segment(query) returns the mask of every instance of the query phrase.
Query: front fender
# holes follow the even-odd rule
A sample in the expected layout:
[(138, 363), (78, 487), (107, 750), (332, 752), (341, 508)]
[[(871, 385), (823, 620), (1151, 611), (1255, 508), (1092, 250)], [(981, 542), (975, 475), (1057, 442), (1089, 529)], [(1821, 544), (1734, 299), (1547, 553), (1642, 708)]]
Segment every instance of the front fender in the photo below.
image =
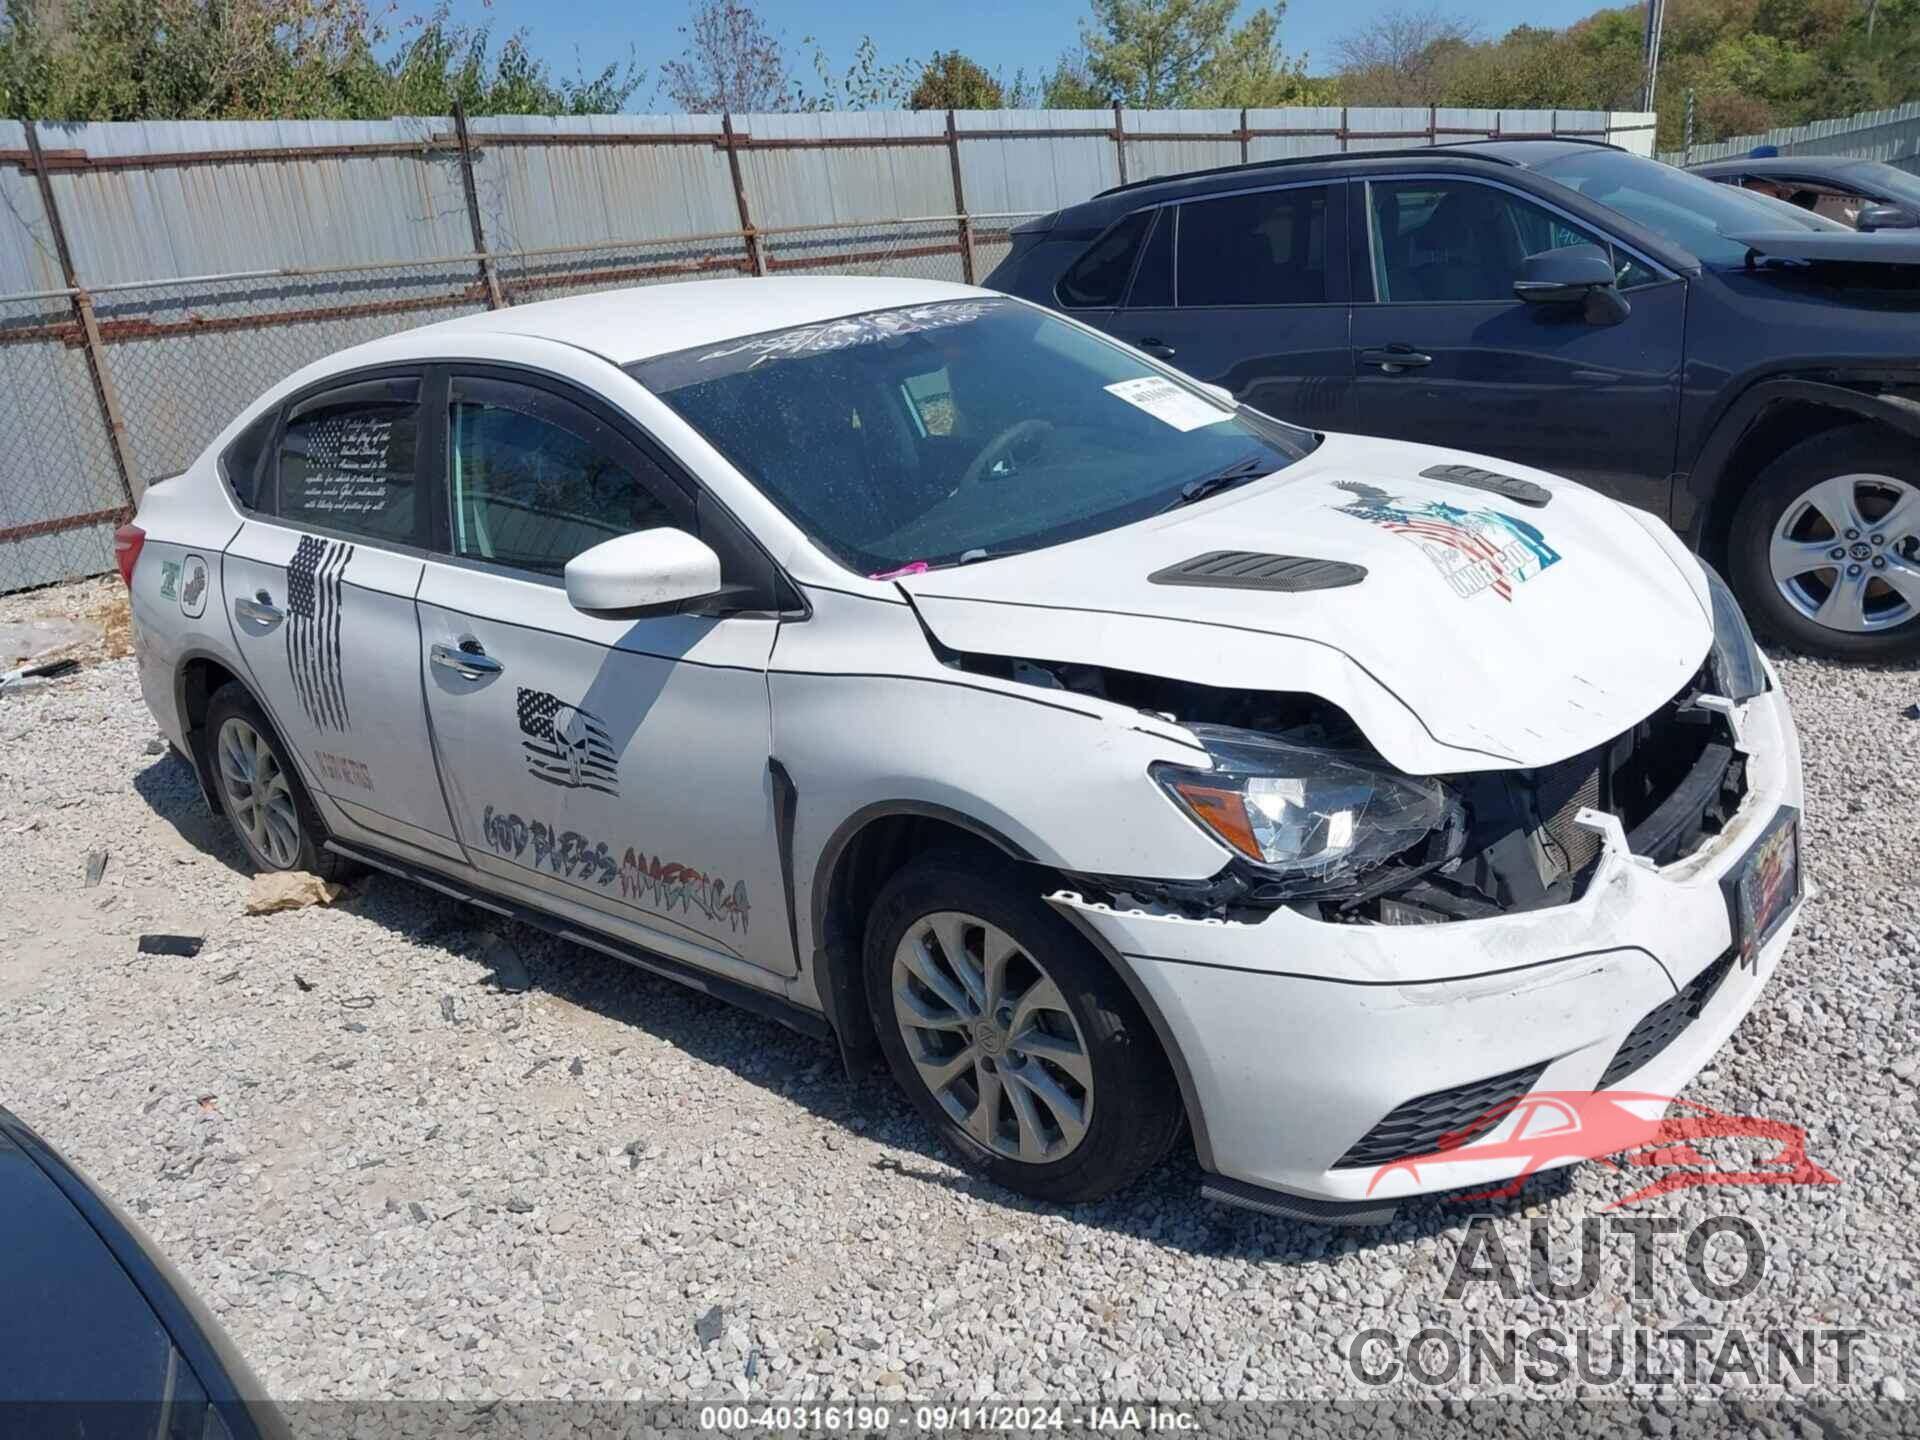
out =
[[(1691, 470), (1674, 490), (1671, 523), (1697, 551), (1707, 538), (1707, 525), (1716, 508), (1716, 499), (1729, 478), (1727, 469), (1743, 438), (1770, 408), (1789, 403), (1811, 404), (1881, 423), (1920, 440), (1920, 376), (1862, 369), (1858, 374), (1823, 372), (1823, 377), (1779, 376), (1758, 381), (1740, 392), (1717, 417)], [(1878, 388), (1892, 384), (1908, 393)]]

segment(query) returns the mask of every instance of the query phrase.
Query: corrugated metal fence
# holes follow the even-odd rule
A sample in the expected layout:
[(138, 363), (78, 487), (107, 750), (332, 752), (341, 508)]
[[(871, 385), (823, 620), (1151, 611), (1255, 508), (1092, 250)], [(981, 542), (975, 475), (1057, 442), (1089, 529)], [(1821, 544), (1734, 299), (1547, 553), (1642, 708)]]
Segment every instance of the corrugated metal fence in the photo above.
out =
[(1744, 156), (1759, 145), (1773, 145), (1783, 154), (1820, 155), (1879, 160), (1920, 175), (1920, 101), (1890, 109), (1866, 112), (1753, 134), (1663, 154), (1659, 158), (1675, 164), (1693, 164)]
[(0, 121), (0, 592), (111, 569), (111, 533), (151, 480), (182, 469), (249, 399), (304, 364), (356, 342), (479, 309), (668, 279), (724, 274), (867, 273), (974, 281), (1000, 261), (1011, 225), (1126, 181), (1239, 161), (1518, 135), (1583, 135), (1651, 152), (1651, 116), (1602, 112), (1331, 108), (1235, 111), (1132, 111), (1085, 111), (449, 118), (424, 117), (378, 122), (157, 122), (73, 125)]

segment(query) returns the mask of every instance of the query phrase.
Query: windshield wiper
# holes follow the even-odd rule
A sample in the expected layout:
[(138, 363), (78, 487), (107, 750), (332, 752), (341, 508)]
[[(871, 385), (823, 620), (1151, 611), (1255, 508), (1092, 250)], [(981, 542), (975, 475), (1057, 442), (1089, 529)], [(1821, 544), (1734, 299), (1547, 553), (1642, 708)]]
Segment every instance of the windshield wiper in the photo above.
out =
[(1279, 468), (1269, 456), (1254, 454), (1184, 484), (1175, 498), (1162, 508), (1162, 513), (1185, 506), (1252, 480), (1261, 478)]

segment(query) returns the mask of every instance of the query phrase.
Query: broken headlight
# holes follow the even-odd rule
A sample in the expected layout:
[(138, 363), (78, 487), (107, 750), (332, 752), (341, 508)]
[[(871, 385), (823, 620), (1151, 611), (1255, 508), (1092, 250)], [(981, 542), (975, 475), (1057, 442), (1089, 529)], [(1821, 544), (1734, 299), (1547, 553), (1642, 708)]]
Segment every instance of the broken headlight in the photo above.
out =
[(1769, 685), (1757, 645), (1739, 604), (1729, 587), (1713, 568), (1702, 561), (1701, 566), (1706, 575), (1710, 594), (1714, 637), (1712, 656), (1712, 675), (1725, 698), (1740, 703), (1764, 692)]
[(1188, 727), (1215, 760), (1212, 770), (1200, 770), (1165, 762), (1152, 766), (1153, 777), (1198, 824), (1297, 896), (1332, 896), (1352, 887), (1364, 873), (1408, 851), (1432, 833), (1464, 819), (1458, 798), (1439, 781), (1399, 774), (1364, 756), (1331, 752), (1232, 727), (1195, 724)]

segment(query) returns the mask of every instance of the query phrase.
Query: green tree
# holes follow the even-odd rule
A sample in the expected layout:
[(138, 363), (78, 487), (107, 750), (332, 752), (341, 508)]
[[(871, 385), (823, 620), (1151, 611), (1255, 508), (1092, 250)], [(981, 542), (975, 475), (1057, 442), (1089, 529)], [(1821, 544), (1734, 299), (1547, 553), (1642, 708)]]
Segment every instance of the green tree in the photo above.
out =
[(12, 116), (76, 120), (263, 118), (383, 118), (397, 114), (445, 114), (458, 97), (475, 113), (596, 113), (622, 109), (644, 77), (635, 64), (610, 65), (596, 75), (556, 79), (516, 32), (495, 52), (489, 30), (452, 24), (445, 6), (392, 32), (359, 0), (72, 0), (65, 4), (9, 0), (0, 31), (0, 105)]
[(1114, 93), (1106, 89), (1093, 77), (1085, 50), (1081, 49), (1063, 54), (1039, 84), (1039, 104), (1044, 109), (1094, 109), (1107, 107), (1115, 98)]
[(1003, 89), (999, 82), (980, 65), (957, 50), (934, 52), (909, 96), (909, 107), (914, 110), (978, 110), (999, 108), (1006, 102)]

